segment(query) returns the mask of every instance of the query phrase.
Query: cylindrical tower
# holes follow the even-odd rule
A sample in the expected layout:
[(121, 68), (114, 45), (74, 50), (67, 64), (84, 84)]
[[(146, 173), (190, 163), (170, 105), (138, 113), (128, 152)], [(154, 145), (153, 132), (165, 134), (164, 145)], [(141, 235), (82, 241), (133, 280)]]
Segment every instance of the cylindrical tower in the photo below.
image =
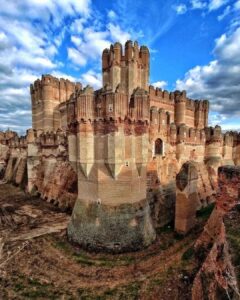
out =
[(109, 49), (104, 49), (103, 53), (102, 54), (102, 73), (103, 87), (108, 84), (109, 84), (109, 58), (110, 54), (109, 53)]
[(46, 75), (42, 76), (42, 90), (43, 110), (43, 130), (46, 131), (52, 131), (53, 129), (53, 101), (54, 103), (53, 96), (53, 86), (52, 79), (51, 75)]
[(115, 43), (113, 47), (111, 45), (111, 58), (112, 58), (111, 62), (110, 79), (110, 83), (113, 91), (115, 91), (116, 87), (120, 84), (121, 80), (121, 68), (120, 64), (121, 64), (122, 51), (122, 47), (120, 43)]
[(129, 40), (125, 43), (125, 59), (126, 61), (130, 61), (133, 57), (133, 47), (132, 42), (133, 41)]
[(141, 87), (146, 90), (148, 89), (149, 81), (149, 57), (150, 59), (149, 49), (145, 46), (141, 46), (140, 51), (140, 56), (142, 65), (141, 74)]
[(185, 119), (186, 101), (186, 91), (181, 92), (177, 91), (175, 91), (175, 121), (176, 125), (185, 124)]

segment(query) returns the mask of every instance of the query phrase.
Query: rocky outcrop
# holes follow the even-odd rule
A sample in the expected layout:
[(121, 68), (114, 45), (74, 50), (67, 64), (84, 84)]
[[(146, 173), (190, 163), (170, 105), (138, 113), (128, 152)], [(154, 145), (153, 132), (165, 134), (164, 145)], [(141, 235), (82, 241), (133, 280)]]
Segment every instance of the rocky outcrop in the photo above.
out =
[(226, 236), (224, 221), (224, 216), (237, 204), (240, 185), (240, 167), (225, 166), (227, 167), (220, 167), (218, 173), (219, 192), (216, 197), (216, 205), (205, 227), (203, 232), (195, 244), (195, 250), (200, 266), (200, 268), (194, 280), (192, 291), (192, 300), (205, 299), (217, 300), (220, 299), (239, 299), (240, 295), (239, 292), (234, 268), (231, 261), (231, 257), (229, 252), (229, 248)]

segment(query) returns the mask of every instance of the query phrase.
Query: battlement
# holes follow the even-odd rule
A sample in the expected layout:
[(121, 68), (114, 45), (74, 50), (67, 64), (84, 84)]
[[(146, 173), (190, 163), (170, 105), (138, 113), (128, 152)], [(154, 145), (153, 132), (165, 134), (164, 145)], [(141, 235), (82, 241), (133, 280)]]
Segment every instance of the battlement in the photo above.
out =
[(178, 143), (193, 144), (199, 144), (204, 145), (206, 140), (205, 131), (202, 129), (198, 129), (186, 126), (187, 125), (181, 124), (183, 125), (178, 126), (176, 135), (177, 141)]
[(159, 109), (162, 108), (168, 111), (170, 115), (170, 121), (173, 122), (173, 121), (178, 125), (182, 124), (186, 124), (187, 126), (192, 127), (202, 128), (206, 127), (208, 122), (209, 102), (206, 100), (193, 100), (187, 97), (186, 91), (179, 91), (177, 90), (173, 92), (168, 92), (167, 90), (163, 90), (159, 88), (155, 88), (150, 85), (149, 89), (150, 107), (155, 106)]
[(121, 43), (117, 42), (115, 44), (111, 45), (109, 49), (107, 48), (103, 50), (102, 57), (102, 67), (103, 71), (107, 70), (108, 69), (113, 65), (126, 65), (133, 61), (137, 61), (136, 62), (143, 67), (148, 67), (149, 63), (149, 51), (147, 47), (143, 46), (139, 47), (138, 43), (135, 41), (134, 43), (130, 40), (125, 43), (124, 51), (123, 52), (123, 47)]
[(239, 145), (240, 143), (240, 132), (230, 131), (223, 133), (223, 135), (224, 145), (235, 146)]
[(34, 83), (30, 85), (30, 90), (33, 104), (38, 104), (41, 100), (46, 101), (50, 99), (54, 100), (58, 100), (58, 102), (63, 102), (68, 100), (72, 94), (82, 89), (82, 87), (81, 83), (74, 83), (66, 79), (61, 78), (59, 79), (51, 75), (47, 74), (46, 75), (42, 75), (42, 79), (37, 79)]
[(123, 47), (120, 43), (116, 43), (113, 45), (111, 45), (109, 49), (105, 49), (102, 54), (102, 65), (103, 83), (103, 87), (108, 86), (113, 92), (120, 85), (122, 90), (130, 97), (134, 89), (138, 87), (148, 90), (149, 72), (149, 66), (150, 56), (148, 48), (144, 46), (139, 47), (137, 42), (127, 41), (123, 52)]
[(27, 148), (27, 140), (26, 136), (20, 136), (20, 137), (17, 135), (8, 140), (8, 146), (11, 148)]
[(164, 101), (168, 102), (173, 103), (175, 99), (175, 95), (174, 92), (170, 92), (170, 94), (167, 90), (163, 90), (160, 88), (155, 88), (154, 86), (150, 85), (149, 88), (149, 94), (150, 98), (155, 97), (160, 101)]
[(194, 100), (195, 104), (195, 110), (197, 110), (208, 111), (209, 109), (209, 101), (207, 100)]
[(45, 132), (40, 134), (36, 139), (36, 143), (40, 145), (40, 146), (44, 148), (49, 147), (59, 147), (57, 146), (62, 145), (66, 146), (67, 144), (67, 137), (66, 133), (60, 130), (59, 130), (55, 132), (54, 131), (50, 132)]
[(11, 142), (10, 141), (16, 138), (18, 138), (18, 134), (16, 132), (9, 130), (5, 131), (0, 131), (0, 144), (7, 145)]
[(223, 140), (223, 136), (221, 127), (217, 125), (215, 127), (209, 126), (211, 127), (207, 127), (205, 128), (206, 140), (208, 142), (212, 142), (221, 141)]
[(149, 89), (149, 94), (150, 98), (152, 98), (156, 100), (168, 102), (172, 103), (181, 102), (186, 102), (186, 108), (192, 110), (208, 110), (209, 108), (209, 101), (207, 100), (194, 100), (187, 97), (187, 95), (186, 91), (181, 91), (175, 90), (177, 91), (170, 92), (166, 90), (161, 90), (163, 89), (156, 87), (156, 88), (150, 84)]

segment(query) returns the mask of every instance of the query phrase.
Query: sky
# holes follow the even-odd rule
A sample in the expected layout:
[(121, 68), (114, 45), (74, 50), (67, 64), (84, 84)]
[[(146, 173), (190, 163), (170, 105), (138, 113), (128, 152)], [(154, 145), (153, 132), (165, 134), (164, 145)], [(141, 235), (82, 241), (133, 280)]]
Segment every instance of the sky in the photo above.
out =
[(46, 73), (91, 85), (96, 89), (101, 87), (101, 51), (117, 41), (124, 43), (129, 39), (138, 41), (140, 45), (145, 45), (149, 47), (151, 56), (150, 69), (150, 83), (157, 87), (169, 90), (186, 90), (189, 97), (196, 99), (208, 99), (210, 103), (209, 124), (213, 126), (217, 124), (221, 125), (224, 130), (240, 130), (240, 0), (150, 0), (146, 1), (120, 0), (14, 0), (1, 0), (0, 19), (0, 130), (11, 129), (23, 134), (27, 128), (31, 127), (31, 105), (29, 89), (29, 85)]

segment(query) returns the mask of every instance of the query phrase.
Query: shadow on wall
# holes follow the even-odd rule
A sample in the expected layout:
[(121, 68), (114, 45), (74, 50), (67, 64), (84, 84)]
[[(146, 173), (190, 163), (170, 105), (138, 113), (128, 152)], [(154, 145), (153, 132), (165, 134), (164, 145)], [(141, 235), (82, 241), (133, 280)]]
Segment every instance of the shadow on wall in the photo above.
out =
[(34, 167), (33, 171), (35, 175), (32, 183), (33, 187), (31, 193), (39, 194), (40, 197), (50, 203), (58, 207), (62, 210), (67, 212), (71, 212), (77, 198), (78, 193), (77, 174), (73, 169), (69, 162), (56, 161), (52, 167), (51, 163), (45, 160), (45, 164), (41, 163)]

